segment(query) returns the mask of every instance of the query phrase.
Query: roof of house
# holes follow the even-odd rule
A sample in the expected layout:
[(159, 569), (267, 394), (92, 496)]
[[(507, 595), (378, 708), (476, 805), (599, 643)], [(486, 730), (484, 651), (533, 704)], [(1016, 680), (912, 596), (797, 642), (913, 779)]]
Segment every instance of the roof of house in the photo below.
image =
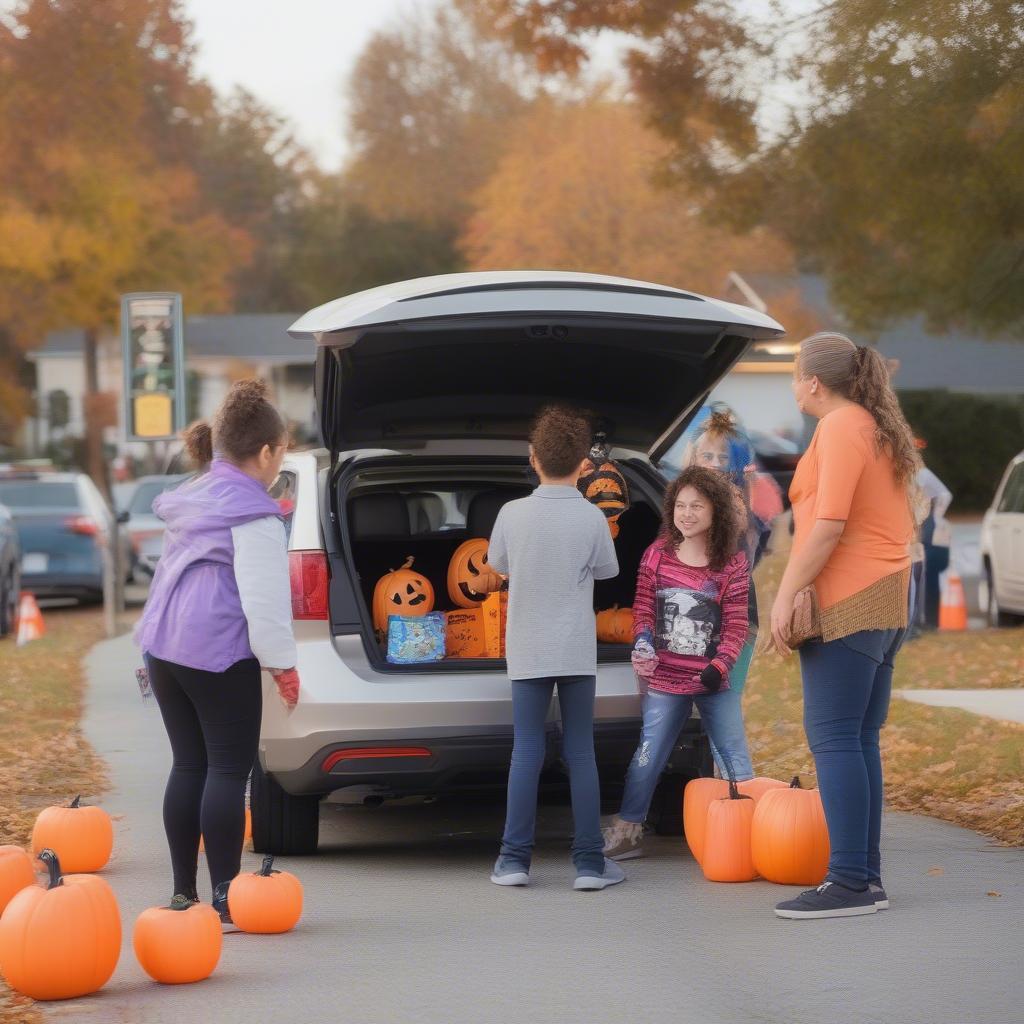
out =
[[(992, 338), (955, 330), (937, 334), (928, 332), (923, 317), (914, 317), (898, 322), (868, 338), (886, 358), (899, 362), (894, 381), (898, 390), (943, 389), (981, 393), (1019, 393), (1024, 381), (1024, 340)], [(829, 299), (827, 280), (819, 275), (743, 274), (743, 280), (763, 301), (770, 316), (773, 312), (773, 301), (796, 289), (802, 304), (819, 319), (822, 329), (835, 329), (859, 338)], [(762, 343), (755, 346), (744, 359), (759, 362), (790, 361), (793, 355), (784, 353), (780, 347)], [(739, 288), (733, 289), (737, 301), (743, 301)], [(800, 338), (786, 339), (793, 343)]]
[[(267, 314), (196, 315), (185, 318), (185, 351), (190, 358), (233, 358), (277, 365), (312, 363), (315, 358), (315, 345), (298, 343), (288, 335), (287, 328), (295, 321), (297, 313)], [(42, 347), (29, 354), (32, 359), (76, 356), (82, 353), (84, 332), (78, 328), (49, 332)]]

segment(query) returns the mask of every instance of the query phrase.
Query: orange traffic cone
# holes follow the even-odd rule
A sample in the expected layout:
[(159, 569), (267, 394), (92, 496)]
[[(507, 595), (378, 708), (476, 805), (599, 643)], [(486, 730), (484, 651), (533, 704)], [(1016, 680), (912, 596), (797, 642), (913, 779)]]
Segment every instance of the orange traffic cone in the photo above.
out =
[(939, 630), (960, 631), (967, 629), (967, 611), (964, 590), (961, 579), (957, 573), (950, 572), (942, 589), (939, 613)]
[(32, 640), (41, 638), (45, 632), (43, 617), (35, 598), (31, 593), (23, 591), (20, 596), (18, 612), (18, 624), (16, 644), (20, 646)]

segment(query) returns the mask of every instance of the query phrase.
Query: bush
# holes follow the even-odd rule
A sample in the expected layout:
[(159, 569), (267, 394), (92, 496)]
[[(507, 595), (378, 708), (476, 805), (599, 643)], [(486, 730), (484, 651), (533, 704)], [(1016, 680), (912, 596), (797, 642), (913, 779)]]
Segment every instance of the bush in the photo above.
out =
[(1024, 398), (955, 393), (942, 390), (900, 391), (899, 396), (902, 407), (916, 435), (928, 442), (923, 454), (927, 466), (949, 487), (954, 496), (952, 509), (953, 513), (976, 512), (987, 509), (1009, 460), (1024, 448)]

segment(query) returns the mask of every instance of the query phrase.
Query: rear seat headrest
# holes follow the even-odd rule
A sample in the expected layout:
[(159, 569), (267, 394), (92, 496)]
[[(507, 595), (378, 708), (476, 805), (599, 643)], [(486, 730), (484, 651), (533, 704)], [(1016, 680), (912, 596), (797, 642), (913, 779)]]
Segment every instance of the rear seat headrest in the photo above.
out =
[(467, 530), (470, 537), (478, 537), (489, 538), (500, 509), (508, 502), (529, 495), (531, 490), (523, 488), (510, 488), (506, 489), (480, 492), (471, 499), (467, 511)]
[(382, 537), (409, 536), (411, 532), (409, 511), (407, 503), (401, 495), (392, 493), (362, 495), (351, 498), (348, 503), (348, 515), (351, 539), (364, 540)]

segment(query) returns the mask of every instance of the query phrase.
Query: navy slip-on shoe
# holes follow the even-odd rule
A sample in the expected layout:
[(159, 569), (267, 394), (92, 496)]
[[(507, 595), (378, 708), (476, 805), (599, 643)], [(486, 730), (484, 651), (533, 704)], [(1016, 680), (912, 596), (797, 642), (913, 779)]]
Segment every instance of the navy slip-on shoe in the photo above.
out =
[(879, 909), (875, 902), (875, 895), (867, 888), (859, 892), (835, 882), (827, 881), (816, 888), (804, 892), (794, 899), (779, 903), (775, 909), (775, 914), (781, 918), (790, 919), (817, 919), (859, 916), (873, 914)]

